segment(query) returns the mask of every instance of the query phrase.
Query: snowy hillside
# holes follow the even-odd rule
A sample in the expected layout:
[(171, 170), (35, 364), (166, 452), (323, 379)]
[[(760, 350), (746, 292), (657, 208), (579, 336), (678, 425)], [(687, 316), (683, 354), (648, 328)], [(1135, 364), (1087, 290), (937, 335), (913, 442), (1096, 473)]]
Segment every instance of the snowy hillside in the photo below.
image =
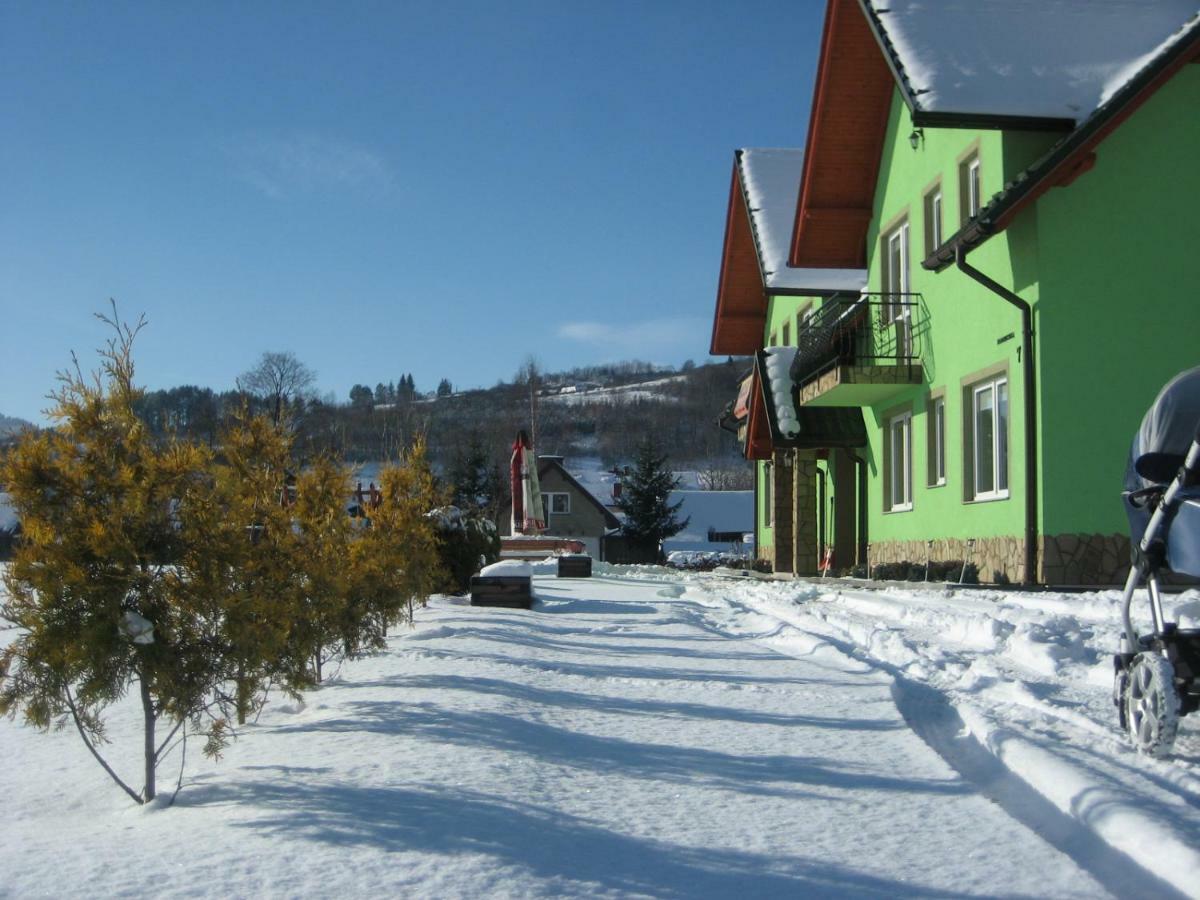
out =
[[(540, 602), (531, 612), (472, 608), (459, 598), (435, 598), (383, 653), (351, 664), (301, 706), (277, 699), (216, 764), (189, 749), (177, 804), (136, 808), (108, 783), (72, 733), (40, 734), (0, 720), (6, 824), (0, 835), (4, 896), (248, 896), (653, 897), (866, 896), (1200, 897), (1200, 723), (1185, 719), (1176, 757), (1156, 762), (1132, 754), (1112, 724), (1106, 661), (1116, 634), (1115, 594), (1011, 594), (920, 589), (879, 591), (601, 566), (593, 580), (534, 578)], [(132, 702), (113, 715), (110, 752), (121, 769), (137, 768), (136, 711)], [(1177, 615), (1200, 617), (1200, 594), (1175, 601)], [(180, 760), (173, 756), (161, 782), (174, 783)]]

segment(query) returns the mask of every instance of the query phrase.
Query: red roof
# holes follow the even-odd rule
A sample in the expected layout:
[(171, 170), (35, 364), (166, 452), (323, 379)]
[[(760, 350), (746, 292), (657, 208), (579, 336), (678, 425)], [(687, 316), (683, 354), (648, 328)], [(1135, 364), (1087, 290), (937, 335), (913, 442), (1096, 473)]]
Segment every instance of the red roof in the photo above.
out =
[(798, 267), (829, 267), (866, 268), (866, 234), (871, 215), (894, 84), (893, 77), (878, 42), (857, 0), (828, 0), (806, 145), (805, 159), (789, 264)]
[(737, 164), (735, 159), (731, 183), (721, 267), (719, 278), (716, 314), (714, 320), (710, 351), (713, 355), (749, 355), (761, 347), (767, 309), (767, 300)]
[(750, 379), (751, 384), (749, 402), (749, 417), (747, 423), (747, 435), (744, 451), (746, 459), (755, 460), (768, 460), (772, 458), (773, 442), (757, 365)]

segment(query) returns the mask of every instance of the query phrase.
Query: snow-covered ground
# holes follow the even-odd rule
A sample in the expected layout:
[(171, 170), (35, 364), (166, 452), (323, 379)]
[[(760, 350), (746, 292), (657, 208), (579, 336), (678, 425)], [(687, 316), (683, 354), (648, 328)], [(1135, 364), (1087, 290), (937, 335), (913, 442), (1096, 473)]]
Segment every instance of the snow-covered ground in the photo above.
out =
[[(0, 830), (0, 896), (649, 896), (658, 897), (795, 896), (1200, 896), (1200, 724), (1185, 718), (1175, 758), (1156, 762), (1131, 753), (1112, 723), (1107, 659), (1117, 631), (1115, 594), (1056, 595), (922, 589), (880, 591), (598, 565), (592, 580), (534, 576), (539, 603), (530, 611), (472, 608), (459, 598), (437, 598), (380, 654), (348, 665), (302, 706), (279, 700), (215, 763), (190, 752), (177, 804), (135, 808), (103, 775), (71, 732), (43, 735), (0, 720), (5, 827)], [(113, 714), (111, 754), (131, 778), (137, 767), (133, 705)], [(1200, 618), (1200, 594), (1173, 601), (1178, 613)]]

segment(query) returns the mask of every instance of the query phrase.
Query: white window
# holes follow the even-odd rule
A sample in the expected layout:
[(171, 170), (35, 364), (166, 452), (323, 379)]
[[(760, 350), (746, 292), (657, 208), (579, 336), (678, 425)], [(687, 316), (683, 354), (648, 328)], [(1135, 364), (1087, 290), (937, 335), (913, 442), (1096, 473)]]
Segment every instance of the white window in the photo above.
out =
[(934, 248), (940, 247), (943, 241), (942, 232), (942, 195), (940, 190), (935, 193), (931, 199), (931, 228)]
[(924, 219), (925, 255), (928, 256), (941, 246), (943, 240), (942, 227), (942, 194), (940, 184), (924, 195)]
[(959, 169), (960, 211), (963, 224), (968, 220), (974, 217), (980, 212), (982, 205), (982, 195), (980, 161), (980, 155), (976, 152), (961, 163)]
[(971, 390), (971, 420), (970, 424), (973, 500), (987, 500), (1008, 497), (1008, 440), (1009, 418), (1008, 386), (1006, 377), (999, 377), (973, 386)]
[(549, 514), (562, 515), (570, 513), (570, 494), (563, 492), (551, 492), (543, 494), (546, 509)]
[(773, 467), (771, 463), (767, 462), (762, 467), (762, 493), (765, 506), (765, 520), (768, 527), (772, 527), (774, 523), (773, 482)]
[(911, 412), (906, 412), (887, 420), (885, 438), (885, 466), (887, 478), (886, 495), (886, 506), (889, 511), (900, 511), (912, 509), (912, 459)]
[(930, 486), (938, 486), (946, 484), (945, 439), (945, 396), (939, 396), (931, 400), (928, 409), (928, 431), (929, 447), (928, 451), (929, 471), (929, 477), (928, 482)]
[(909, 226), (906, 220), (896, 227), (883, 238), (884, 263), (882, 276), (885, 299), (884, 317), (887, 322), (895, 324), (895, 356), (901, 359), (911, 355), (911, 323), (909, 249)]

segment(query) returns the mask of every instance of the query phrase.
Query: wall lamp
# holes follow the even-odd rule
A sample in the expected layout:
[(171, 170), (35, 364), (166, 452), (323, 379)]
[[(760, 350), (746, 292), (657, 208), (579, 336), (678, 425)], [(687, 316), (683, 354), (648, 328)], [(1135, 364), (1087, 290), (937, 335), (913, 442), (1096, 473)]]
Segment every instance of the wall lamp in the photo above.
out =
[(915, 128), (909, 136), (909, 141), (910, 145), (914, 151), (917, 150), (924, 138), (924, 133), (922, 128)]

